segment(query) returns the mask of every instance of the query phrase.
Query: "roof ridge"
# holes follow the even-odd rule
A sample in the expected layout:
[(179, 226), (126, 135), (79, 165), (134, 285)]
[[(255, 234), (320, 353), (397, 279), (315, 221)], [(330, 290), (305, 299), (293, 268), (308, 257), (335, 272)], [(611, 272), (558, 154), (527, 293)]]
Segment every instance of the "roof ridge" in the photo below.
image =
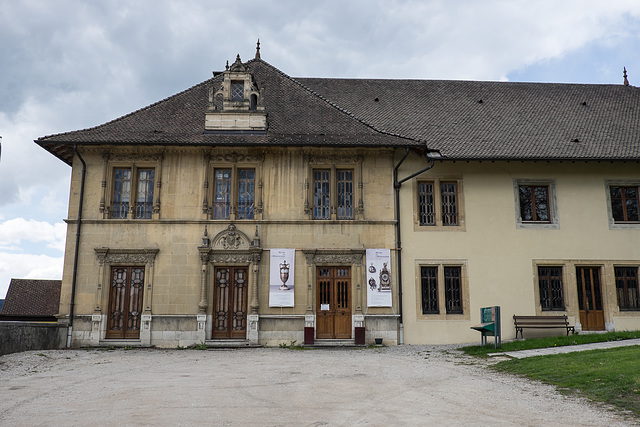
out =
[(246, 62), (248, 65), (250, 62), (259, 61), (270, 67), (287, 79), (294, 83), (340, 112), (349, 116), (372, 130), (381, 134), (424, 143), (425, 141), (417, 139), (407, 136), (382, 130), (355, 115), (355, 114), (346, 109), (341, 107), (336, 103), (325, 97), (315, 91), (279, 69), (271, 64), (259, 58), (254, 58)]
[(203, 85), (210, 83), (218, 77), (214, 76), (177, 93), (168, 96), (151, 104), (145, 106), (126, 114), (98, 125), (82, 129), (78, 129), (71, 131), (46, 135), (38, 138), (35, 142), (47, 139), (47, 138), (56, 136), (62, 136), (75, 133), (100, 129), (101, 128), (112, 124), (122, 120), (135, 114), (149, 109), (187, 92)]

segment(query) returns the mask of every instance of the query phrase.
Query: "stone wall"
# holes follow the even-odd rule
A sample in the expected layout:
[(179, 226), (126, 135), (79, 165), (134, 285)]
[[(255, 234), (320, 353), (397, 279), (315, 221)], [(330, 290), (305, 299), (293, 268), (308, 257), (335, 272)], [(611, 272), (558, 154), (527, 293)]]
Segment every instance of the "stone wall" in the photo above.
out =
[(0, 355), (31, 350), (38, 350), (59, 349), (65, 347), (67, 330), (66, 326), (53, 323), (27, 322), (16, 322), (2, 321), (0, 324)]

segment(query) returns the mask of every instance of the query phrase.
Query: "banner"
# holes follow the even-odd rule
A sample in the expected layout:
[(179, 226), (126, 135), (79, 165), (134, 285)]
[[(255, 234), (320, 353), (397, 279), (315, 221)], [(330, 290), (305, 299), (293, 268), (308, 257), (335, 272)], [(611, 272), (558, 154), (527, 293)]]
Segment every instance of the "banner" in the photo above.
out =
[(390, 249), (366, 249), (367, 293), (367, 307), (392, 307), (392, 302), (390, 256)]
[(294, 276), (295, 254), (295, 249), (270, 249), (270, 256), (269, 307), (294, 307)]

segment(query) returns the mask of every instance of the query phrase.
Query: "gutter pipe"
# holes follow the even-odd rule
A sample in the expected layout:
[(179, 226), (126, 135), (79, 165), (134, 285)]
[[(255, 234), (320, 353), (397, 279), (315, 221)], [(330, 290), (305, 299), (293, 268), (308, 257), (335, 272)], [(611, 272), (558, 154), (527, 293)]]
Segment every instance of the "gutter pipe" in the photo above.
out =
[(425, 150), (424, 155), (428, 162), (426, 167), (419, 171), (401, 180), (398, 180), (398, 172), (399, 168), (409, 155), (410, 151), (406, 146), (405, 153), (398, 163), (394, 168), (394, 179), (396, 220), (396, 248), (398, 264), (398, 283), (399, 305), (399, 344), (404, 345), (403, 308), (402, 273), (402, 253), (401, 230), (400, 199), (400, 188), (403, 183), (428, 170), (434, 166), (434, 158), (440, 157), (440, 153), (436, 151)]
[(69, 314), (69, 321), (66, 346), (71, 347), (72, 334), (74, 314), (75, 292), (77, 280), (77, 276), (79, 252), (79, 246), (80, 238), (84, 190), (86, 171), (86, 163), (80, 154), (77, 149), (77, 143), (74, 147), (74, 152), (82, 164), (82, 170), (80, 190), (78, 211), (77, 220), (76, 234), (75, 249), (73, 271), (72, 277), (71, 294)]

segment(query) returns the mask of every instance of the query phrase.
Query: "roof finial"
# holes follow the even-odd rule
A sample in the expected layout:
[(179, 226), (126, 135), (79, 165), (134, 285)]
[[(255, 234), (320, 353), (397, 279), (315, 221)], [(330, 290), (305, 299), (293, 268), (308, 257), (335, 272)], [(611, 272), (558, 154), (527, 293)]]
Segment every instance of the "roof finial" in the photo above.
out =
[(627, 78), (627, 76), (626, 67), (623, 67), (623, 74), (624, 80), (623, 82), (624, 86), (629, 86), (629, 82)]
[(225, 68), (228, 72), (229, 68), (229, 62), (227, 59)]
[(258, 38), (257, 43), (256, 51), (255, 58), (256, 59), (261, 59), (260, 52), (260, 42)]

